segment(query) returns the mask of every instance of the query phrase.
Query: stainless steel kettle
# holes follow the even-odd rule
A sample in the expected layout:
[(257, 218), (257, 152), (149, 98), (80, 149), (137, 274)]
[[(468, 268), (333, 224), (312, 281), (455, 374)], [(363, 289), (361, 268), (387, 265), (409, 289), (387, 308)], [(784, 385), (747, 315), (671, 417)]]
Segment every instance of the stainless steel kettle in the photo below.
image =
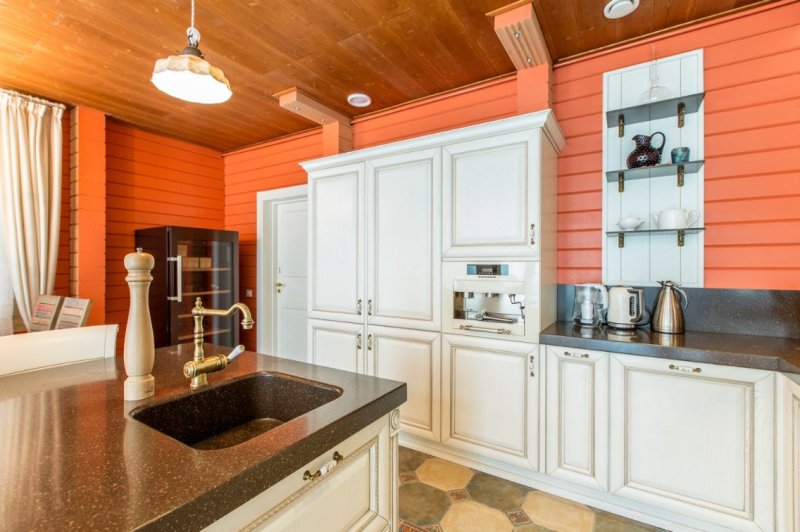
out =
[(675, 283), (671, 281), (658, 281), (662, 288), (657, 298), (653, 311), (651, 325), (653, 330), (661, 333), (678, 334), (685, 332), (685, 323), (683, 311), (677, 293), (684, 297), (684, 303), (683, 308), (688, 307), (688, 298), (686, 293)]

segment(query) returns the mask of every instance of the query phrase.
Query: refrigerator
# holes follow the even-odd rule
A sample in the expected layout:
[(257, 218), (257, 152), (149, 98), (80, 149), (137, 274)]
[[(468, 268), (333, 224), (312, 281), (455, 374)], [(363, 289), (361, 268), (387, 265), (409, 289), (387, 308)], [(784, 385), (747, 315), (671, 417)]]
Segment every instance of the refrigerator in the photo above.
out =
[[(211, 309), (227, 309), (238, 300), (239, 232), (185, 227), (168, 226), (135, 230), (135, 246), (153, 255), (155, 259), (149, 296), (150, 310), (156, 347), (192, 342), (194, 322), (191, 311), (199, 297), (204, 307)], [(229, 317), (204, 316), (203, 321), (205, 342), (226, 346), (236, 346), (239, 342), (239, 325), (240, 315), (237, 313)]]

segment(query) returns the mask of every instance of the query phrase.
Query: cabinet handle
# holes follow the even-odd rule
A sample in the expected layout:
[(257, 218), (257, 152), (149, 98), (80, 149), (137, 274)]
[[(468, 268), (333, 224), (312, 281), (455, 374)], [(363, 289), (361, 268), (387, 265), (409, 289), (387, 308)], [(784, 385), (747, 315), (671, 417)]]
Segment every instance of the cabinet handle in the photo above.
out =
[(529, 360), (529, 373), (531, 377), (535, 377), (534, 365), (535, 359), (534, 355), (530, 355)]
[(367, 338), (367, 346), (368, 350), (372, 350), (373, 343), (372, 338), (373, 340), (373, 335), (371, 334), (369, 334)]
[(589, 355), (585, 353), (573, 353), (566, 351), (564, 351), (564, 356), (575, 358), (585, 359), (589, 358)]
[(362, 333), (358, 333), (357, 335), (356, 342), (356, 346), (359, 351), (362, 347)]
[(679, 371), (689, 373), (699, 373), (703, 370), (697, 366), (693, 368), (688, 366), (679, 366), (671, 364), (667, 367), (671, 370)]
[(357, 315), (362, 315), (362, 299), (358, 299), (357, 302)]
[(530, 245), (535, 245), (535, 224), (531, 223), (530, 226)]
[(373, 303), (372, 305), (372, 299), (369, 299), (367, 303), (367, 313), (368, 315), (372, 315), (373, 311), (372, 310)]
[(460, 325), (458, 329), (469, 331), (473, 331), (493, 332), (499, 334), (511, 334), (511, 330), (503, 328), (494, 328), (477, 326), (469, 325)]
[(175, 296), (168, 296), (167, 299), (171, 301), (182, 302), (182, 273), (183, 269), (182, 264), (182, 255), (178, 255), (174, 257), (167, 257), (167, 262), (176, 262), (176, 284), (177, 284)]
[(314, 473), (313, 474), (308, 470), (304, 471), (303, 480), (315, 480), (325, 476), (336, 467), (343, 458), (343, 456), (336, 450), (333, 455), (333, 460), (327, 463)]

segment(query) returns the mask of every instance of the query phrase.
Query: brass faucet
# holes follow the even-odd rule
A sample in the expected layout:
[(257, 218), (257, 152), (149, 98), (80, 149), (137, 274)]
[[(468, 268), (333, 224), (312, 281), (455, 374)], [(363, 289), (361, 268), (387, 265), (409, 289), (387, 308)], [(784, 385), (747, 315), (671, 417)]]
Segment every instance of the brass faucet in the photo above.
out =
[(206, 358), (203, 349), (204, 338), (203, 317), (207, 315), (224, 317), (231, 316), (237, 309), (243, 314), (242, 325), (243, 329), (252, 329), (254, 322), (249, 308), (243, 303), (236, 303), (226, 310), (208, 309), (203, 307), (201, 298), (197, 296), (192, 313), (194, 320), (194, 353), (193, 360), (185, 364), (183, 370), (185, 376), (191, 379), (191, 388), (196, 389), (207, 385), (207, 373), (218, 371), (226, 368), (229, 362), (244, 351), (244, 345), (239, 345), (228, 355), (212, 355)]

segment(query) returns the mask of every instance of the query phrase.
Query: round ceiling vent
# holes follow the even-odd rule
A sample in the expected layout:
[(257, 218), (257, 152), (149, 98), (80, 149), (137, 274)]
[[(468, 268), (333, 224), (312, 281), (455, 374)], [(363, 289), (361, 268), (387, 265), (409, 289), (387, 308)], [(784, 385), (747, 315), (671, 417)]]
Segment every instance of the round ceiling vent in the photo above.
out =
[(638, 8), (639, 4), (639, 0), (610, 0), (606, 5), (604, 9), (604, 14), (606, 18), (613, 19), (621, 18), (628, 15)]
[(353, 93), (348, 96), (347, 100), (349, 104), (355, 107), (365, 107), (369, 106), (372, 102), (371, 98), (367, 95), (362, 93)]

